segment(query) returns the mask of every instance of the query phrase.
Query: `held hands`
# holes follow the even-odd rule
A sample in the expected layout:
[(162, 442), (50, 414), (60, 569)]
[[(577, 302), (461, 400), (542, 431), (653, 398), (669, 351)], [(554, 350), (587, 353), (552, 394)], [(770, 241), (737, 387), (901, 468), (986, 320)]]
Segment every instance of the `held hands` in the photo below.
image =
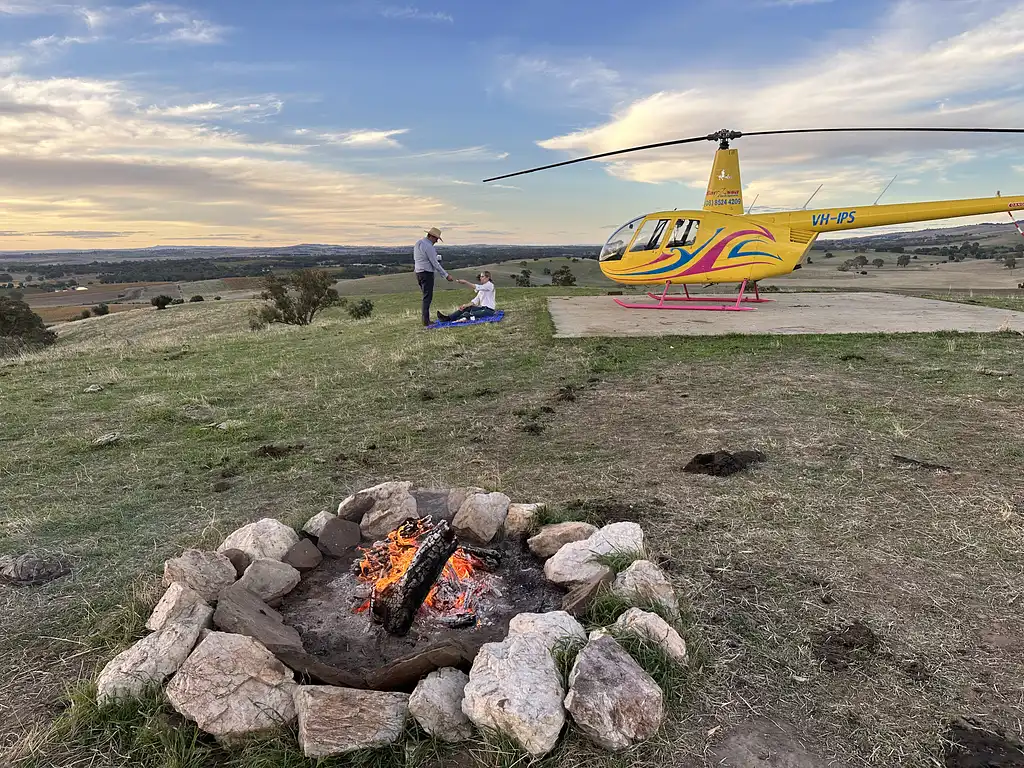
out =
[(454, 278), (450, 275), (447, 275), (445, 279), (449, 282), (454, 282)]

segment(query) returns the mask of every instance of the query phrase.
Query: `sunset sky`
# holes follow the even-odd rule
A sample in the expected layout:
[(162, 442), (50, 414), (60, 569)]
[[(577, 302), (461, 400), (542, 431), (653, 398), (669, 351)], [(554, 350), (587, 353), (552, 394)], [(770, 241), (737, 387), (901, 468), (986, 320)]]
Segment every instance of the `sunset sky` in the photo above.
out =
[[(630, 156), (483, 185), (482, 178), (585, 154), (719, 130), (889, 125), (1024, 127), (1024, 0), (751, 0), (616, 2), (612, 0), (513, 1), (419, 0), (414, 4), (368, 0), (223, 0), (177, 4), (0, 0), (0, 250), (127, 247), (188, 244), (409, 243), (430, 225), (444, 228), (446, 243), (597, 243), (619, 223), (652, 209), (700, 207), (714, 147), (703, 144)], [(763, 210), (801, 206), (820, 183), (815, 206), (869, 204), (895, 174), (886, 202), (1024, 193), (1024, 137), (926, 137), (910, 134), (740, 140), (745, 200)]]

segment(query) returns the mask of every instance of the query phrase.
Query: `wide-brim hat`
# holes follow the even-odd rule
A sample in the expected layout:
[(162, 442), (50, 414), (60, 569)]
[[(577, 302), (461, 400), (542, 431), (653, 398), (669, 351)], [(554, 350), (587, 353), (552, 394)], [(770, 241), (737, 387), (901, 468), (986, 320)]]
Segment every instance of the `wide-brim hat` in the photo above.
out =
[(441, 240), (441, 230), (436, 227), (431, 227), (426, 233), (427, 235), (436, 237), (439, 240)]

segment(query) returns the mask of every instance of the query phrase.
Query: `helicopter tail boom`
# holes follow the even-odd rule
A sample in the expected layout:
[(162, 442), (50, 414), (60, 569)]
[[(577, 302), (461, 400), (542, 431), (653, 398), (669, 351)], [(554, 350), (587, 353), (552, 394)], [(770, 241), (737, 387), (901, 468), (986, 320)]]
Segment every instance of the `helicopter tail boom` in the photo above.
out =
[(1004, 212), (1024, 214), (1024, 196), (995, 197), (902, 204), (855, 206), (840, 208), (828, 208), (771, 214), (754, 214), (746, 218), (768, 224), (783, 225), (795, 230), (819, 233), (901, 224)]

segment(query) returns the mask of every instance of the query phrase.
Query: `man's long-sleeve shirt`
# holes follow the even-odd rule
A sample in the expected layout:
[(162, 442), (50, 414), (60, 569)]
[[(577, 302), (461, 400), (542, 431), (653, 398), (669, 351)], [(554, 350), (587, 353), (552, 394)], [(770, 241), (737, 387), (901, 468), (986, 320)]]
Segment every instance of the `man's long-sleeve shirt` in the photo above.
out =
[(432, 242), (425, 237), (416, 242), (413, 252), (414, 260), (414, 268), (415, 272), (436, 272), (445, 278), (449, 277), (447, 271), (441, 266), (437, 252)]

